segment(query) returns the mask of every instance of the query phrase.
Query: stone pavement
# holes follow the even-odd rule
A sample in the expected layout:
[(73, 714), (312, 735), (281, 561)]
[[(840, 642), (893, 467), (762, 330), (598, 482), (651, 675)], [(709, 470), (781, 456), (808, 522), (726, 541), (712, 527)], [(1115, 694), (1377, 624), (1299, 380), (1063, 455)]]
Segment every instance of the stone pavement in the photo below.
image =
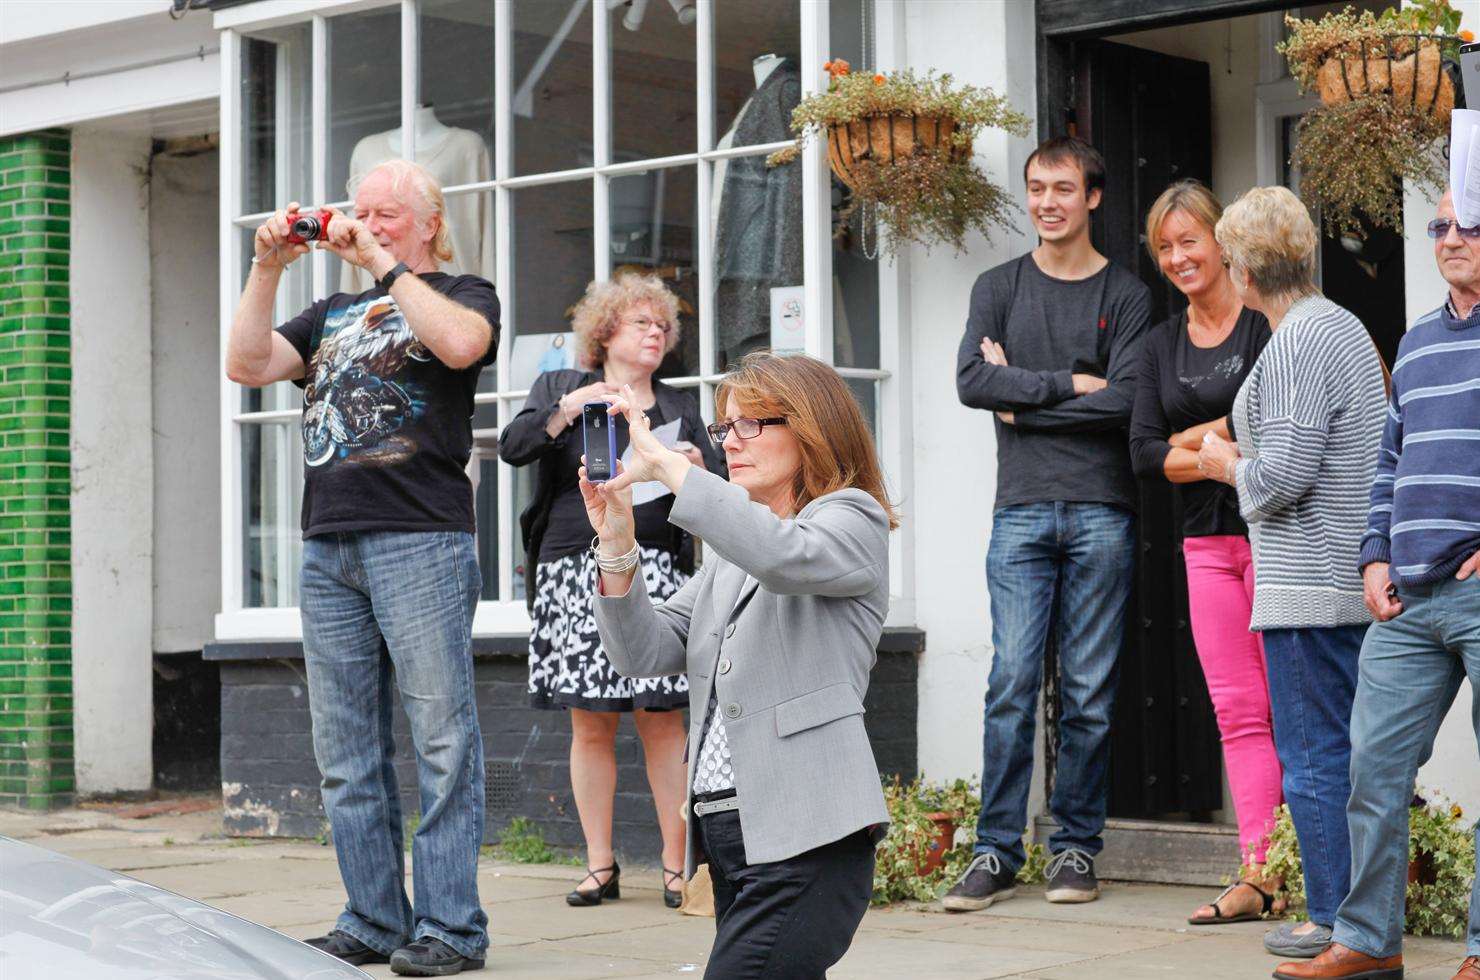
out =
[[(869, 912), (848, 956), (829, 975), (837, 980), (1030, 977), (1042, 980), (1141, 980), (1158, 977), (1215, 980), (1268, 977), (1275, 963), (1261, 948), (1262, 923), (1191, 929), (1183, 920), (1195, 905), (1212, 897), (1201, 889), (1111, 883), (1098, 903), (1060, 907), (1043, 901), (1037, 889), (1020, 890), (1019, 897), (982, 913), (951, 915), (922, 908), (883, 908)], [(0, 832), (130, 875), (302, 938), (326, 932), (344, 900), (332, 849), (311, 842), (222, 839), (219, 808), (128, 817), (128, 808), (111, 806), (37, 815), (0, 810)], [(568, 866), (509, 865), (484, 861), (479, 876), (481, 894), (490, 918), (489, 970), (479, 976), (510, 978), (651, 978), (701, 974), (713, 931), (713, 920), (678, 915), (662, 905), (657, 870), (624, 869), (623, 899), (597, 908), (571, 909), (562, 900), (582, 871)], [(1406, 951), (1408, 980), (1449, 980), (1464, 954), (1461, 943), (1409, 939)], [(368, 970), (376, 977), (393, 976), (384, 965)]]

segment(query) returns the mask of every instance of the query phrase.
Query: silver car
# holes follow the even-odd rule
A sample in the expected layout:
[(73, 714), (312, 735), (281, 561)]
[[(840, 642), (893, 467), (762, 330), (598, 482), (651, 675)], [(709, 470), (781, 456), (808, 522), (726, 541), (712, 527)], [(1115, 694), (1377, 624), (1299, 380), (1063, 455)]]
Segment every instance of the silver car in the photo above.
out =
[(186, 978), (193, 980), (367, 980), (368, 974), (333, 957), (268, 928), (135, 879), (6, 837), (0, 837), (0, 976), (7, 980), (75, 980)]

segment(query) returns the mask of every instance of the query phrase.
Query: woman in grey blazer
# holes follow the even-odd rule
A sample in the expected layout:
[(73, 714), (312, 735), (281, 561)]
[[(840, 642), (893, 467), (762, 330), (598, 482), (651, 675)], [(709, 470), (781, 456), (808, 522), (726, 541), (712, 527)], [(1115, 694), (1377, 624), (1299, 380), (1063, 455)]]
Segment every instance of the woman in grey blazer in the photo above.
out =
[[(686, 672), (691, 689), (688, 770), (690, 829), (685, 874), (706, 860), (714, 883), (717, 934), (705, 977), (819, 978), (844, 955), (870, 900), (875, 846), (888, 819), (875, 762), (863, 723), (863, 700), (888, 607), (888, 533), (898, 522), (887, 498), (871, 435), (855, 400), (835, 370), (812, 358), (761, 353), (746, 356), (716, 392), (718, 422), (708, 430), (727, 455), (730, 483), (660, 445), (627, 392), (611, 409), (627, 417), (634, 454), (631, 468), (603, 485), (581, 481), (601, 572), (595, 615), (604, 647), (618, 672), (639, 678)], [(705, 541), (706, 559), (696, 576), (665, 602), (654, 606), (637, 571), (630, 484), (658, 480), (676, 494), (669, 520)]]

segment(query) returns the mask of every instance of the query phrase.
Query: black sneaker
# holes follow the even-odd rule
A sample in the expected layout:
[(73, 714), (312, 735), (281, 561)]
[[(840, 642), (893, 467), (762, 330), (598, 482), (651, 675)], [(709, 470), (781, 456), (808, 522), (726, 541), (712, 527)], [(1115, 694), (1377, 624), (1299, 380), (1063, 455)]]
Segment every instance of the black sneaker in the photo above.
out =
[(1054, 855), (1046, 868), (1046, 899), (1053, 903), (1084, 903), (1098, 899), (1100, 892), (1099, 884), (1095, 874), (1093, 858), (1076, 848), (1069, 848)]
[(434, 937), (422, 937), (413, 943), (395, 951), (390, 958), (390, 967), (395, 974), (406, 976), (440, 976), (453, 975), (464, 971), (481, 970), (484, 966), (484, 959), (465, 957), (444, 942)]
[(311, 938), (303, 941), (308, 945), (325, 952), (351, 965), (378, 964), (389, 962), (389, 957), (373, 949), (346, 933), (336, 929), (324, 936)]
[(1003, 868), (999, 856), (993, 852), (986, 852), (976, 856), (961, 877), (942, 899), (943, 909), (954, 912), (982, 910), (997, 902), (1012, 898), (1016, 892), (1016, 874)]

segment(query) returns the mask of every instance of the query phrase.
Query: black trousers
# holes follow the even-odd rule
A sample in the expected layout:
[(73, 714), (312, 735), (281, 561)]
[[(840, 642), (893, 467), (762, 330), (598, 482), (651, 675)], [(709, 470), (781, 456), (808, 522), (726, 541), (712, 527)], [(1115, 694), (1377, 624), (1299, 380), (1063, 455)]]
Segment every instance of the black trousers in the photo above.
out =
[(697, 822), (700, 849), (707, 857), (713, 883), (717, 932), (705, 974), (706, 980), (741, 980), (746, 977), (773, 980), (820, 980), (846, 953), (871, 899), (876, 844), (866, 830), (785, 860), (755, 865), (747, 864), (738, 811), (727, 811), (701, 817)]

